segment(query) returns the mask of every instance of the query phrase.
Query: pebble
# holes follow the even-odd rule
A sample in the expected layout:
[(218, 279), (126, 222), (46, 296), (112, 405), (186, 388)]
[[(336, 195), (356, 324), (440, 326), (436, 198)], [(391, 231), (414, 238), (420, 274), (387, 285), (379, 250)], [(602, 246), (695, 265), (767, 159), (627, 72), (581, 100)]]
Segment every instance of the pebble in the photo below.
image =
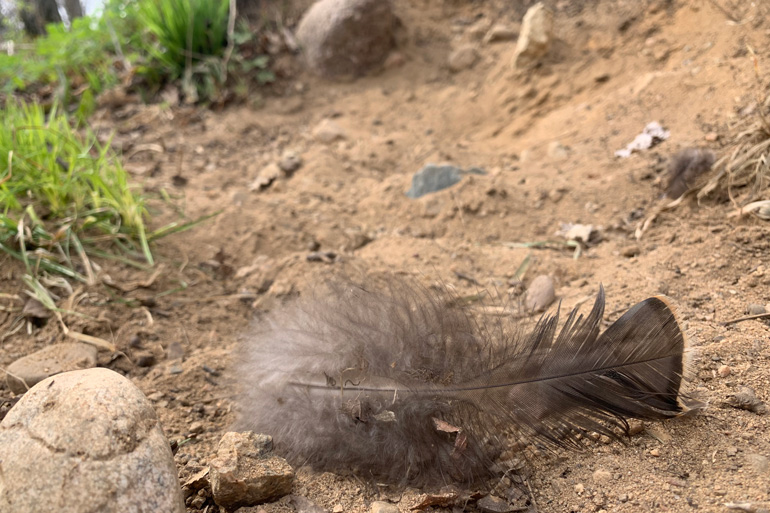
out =
[(627, 258), (635, 257), (640, 254), (641, 250), (639, 246), (635, 244), (626, 246), (621, 249), (621, 255)]
[(547, 153), (549, 157), (553, 160), (561, 161), (566, 160), (569, 156), (569, 151), (567, 147), (562, 144), (558, 141), (552, 141), (548, 146)]
[(660, 455), (660, 451), (658, 448), (654, 448), (649, 451), (649, 454), (654, 457), (659, 457)]
[(486, 513), (510, 513), (516, 509), (504, 499), (491, 495), (486, 495), (477, 502), (477, 508)]
[(575, 492), (579, 495), (584, 493), (585, 489), (584, 485), (581, 483), (579, 483), (574, 486), (574, 488)]
[(451, 71), (458, 72), (471, 68), (475, 65), (479, 58), (479, 54), (474, 45), (463, 45), (452, 52), (449, 56), (448, 61), (448, 65)]
[(282, 458), (272, 455), (272, 437), (251, 432), (227, 432), (220, 441), (217, 456), (210, 463), (209, 477), (215, 503), (227, 509), (234, 509), (244, 506), (251, 506), (278, 499), (291, 493), (294, 476), (294, 472), (290, 465)]
[(727, 365), (723, 365), (718, 368), (718, 375), (723, 378), (730, 376), (732, 372), (731, 368)]
[(278, 166), (284, 173), (289, 174), (293, 173), (301, 167), (303, 162), (301, 156), (295, 152), (291, 150), (286, 150), (282, 155), (278, 163)]
[(313, 138), (317, 141), (325, 144), (329, 144), (338, 140), (344, 139), (347, 137), (345, 130), (334, 121), (325, 117), (323, 120), (316, 125), (312, 131)]
[(9, 389), (15, 394), (24, 393), (30, 387), (53, 375), (69, 371), (92, 368), (96, 366), (97, 350), (93, 345), (77, 342), (50, 345), (40, 350), (23, 357), (8, 365), (6, 372), (6, 382)]
[(172, 452), (151, 404), (138, 388), (128, 379), (113, 371), (101, 367), (64, 373), (45, 379), (29, 390), (8, 413), (0, 425), (0, 453), (2, 457), (2, 473), (0, 477), (0, 503), (5, 511), (20, 513), (58, 512), (81, 513), (98, 511), (102, 513), (152, 513), (160, 511), (171, 513), (184, 513), (185, 509)]
[(277, 179), (282, 175), (282, 171), (278, 165), (272, 162), (260, 170), (257, 176), (247, 188), (251, 191), (256, 191), (264, 189), (268, 187)]
[(554, 282), (550, 276), (545, 275), (541, 275), (534, 278), (526, 292), (525, 305), (528, 311), (537, 312), (545, 310), (550, 305), (554, 302), (555, 298)]
[(486, 34), (483, 41), (488, 44), (491, 43), (510, 41), (517, 38), (517, 32), (511, 27), (501, 24), (495, 24)]
[(737, 393), (728, 396), (724, 404), (739, 409), (751, 411), (757, 414), (762, 415), (767, 412), (767, 407), (764, 402), (759, 399), (752, 388), (743, 386)]
[(759, 315), (767, 313), (767, 311), (764, 305), (758, 304), (749, 304), (747, 308), (747, 311), (748, 315)]
[(628, 422), (628, 434), (633, 436), (642, 433), (645, 429), (644, 423), (637, 419), (630, 419)]
[(755, 453), (751, 453), (746, 455), (746, 460), (750, 467), (760, 474), (767, 474), (770, 470), (770, 461), (767, 456), (761, 454)]
[(406, 192), (406, 196), (413, 199), (419, 198), (427, 194), (435, 192), (453, 186), (462, 179), (464, 172), (461, 168), (450, 165), (444, 165), (428, 164), (413, 175), (412, 182), (410, 189)]
[(598, 484), (609, 482), (612, 478), (612, 474), (608, 470), (604, 469), (596, 469), (593, 474), (593, 481)]
[(371, 513), (399, 513), (398, 507), (394, 504), (382, 501), (376, 501), (371, 504), (370, 509)]

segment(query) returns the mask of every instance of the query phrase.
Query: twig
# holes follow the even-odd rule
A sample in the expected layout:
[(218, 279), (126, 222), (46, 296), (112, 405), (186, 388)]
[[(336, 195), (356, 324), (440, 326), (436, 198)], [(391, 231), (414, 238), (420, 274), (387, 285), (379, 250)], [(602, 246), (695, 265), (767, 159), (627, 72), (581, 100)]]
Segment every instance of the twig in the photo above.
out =
[(716, 0), (709, 0), (710, 3), (719, 10), (732, 21), (736, 23), (740, 23), (740, 20), (738, 19), (734, 16), (717, 2)]
[(222, 82), (226, 81), (227, 77), (227, 68), (235, 46), (234, 40), (234, 36), (236, 13), (236, 0), (230, 0), (229, 5), (229, 15), (227, 31), (227, 47), (222, 62)]
[(737, 323), (745, 321), (766, 318), (770, 318), (770, 313), (764, 313), (762, 314), (758, 314), (746, 316), (734, 319), (727, 321), (721, 323), (721, 325), (726, 326)]

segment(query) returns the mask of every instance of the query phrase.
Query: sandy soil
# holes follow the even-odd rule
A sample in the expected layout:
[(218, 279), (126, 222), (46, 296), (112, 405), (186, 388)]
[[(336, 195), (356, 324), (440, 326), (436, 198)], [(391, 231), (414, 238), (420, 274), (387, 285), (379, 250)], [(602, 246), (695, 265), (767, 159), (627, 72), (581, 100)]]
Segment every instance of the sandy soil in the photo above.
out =
[[(724, 504), (749, 502), (770, 508), (768, 416), (721, 406), (727, 396), (748, 385), (763, 399), (770, 399), (770, 342), (767, 323), (750, 321), (725, 326), (720, 323), (744, 315), (749, 305), (770, 303), (768, 223), (751, 217), (727, 218), (732, 206), (720, 196), (663, 213), (638, 243), (633, 228), (659, 201), (665, 182), (665, 163), (677, 150), (690, 146), (711, 147), (719, 156), (760, 92), (750, 51), (756, 52), (764, 79), (770, 56), (770, 23), (762, 5), (720, 1), (737, 23), (710, 1), (601, 1), (581, 9), (566, 1), (556, 5), (557, 42), (549, 59), (536, 70), (517, 72), (510, 67), (515, 41), (486, 44), (479, 39), (498, 20), (518, 30), (523, 7), (503, 2), (395, 1), (406, 30), (397, 55), (382, 72), (350, 83), (328, 83), (300, 73), (280, 92), (225, 111), (133, 105), (101, 112), (94, 124), (114, 131), (133, 175), (151, 192), (167, 191), (173, 201), (152, 201), (155, 225), (220, 211), (219, 215), (187, 232), (163, 239), (154, 250), (164, 270), (150, 286), (124, 292), (101, 286), (79, 291), (76, 308), (103, 321), (68, 318), (74, 328), (112, 340), (130, 359), (103, 354), (99, 363), (127, 374), (154, 402), (169, 439), (183, 442), (176, 455), (182, 479), (206, 465), (234, 417), (235, 382), (229, 357), (259, 315), (310, 290), (324, 277), (344, 269), (407, 274), (426, 285), (441, 282), (465, 296), (485, 287), (515, 301), (521, 289), (510, 282), (523, 260), (530, 255), (525, 285), (540, 273), (553, 276), (564, 308), (591, 301), (602, 283), (607, 291), (607, 322), (647, 296), (666, 293), (678, 307), (695, 351), (689, 391), (710, 404), (702, 414), (661, 423), (650, 423), (626, 444), (590, 442), (584, 451), (531, 454), (519, 478), (497, 482), (494, 493), (539, 512), (725, 511)], [(425, 490), (380, 488), (352, 478), (301, 470), (294, 490), (332, 512), (364, 512), (373, 500), (391, 500), (407, 512)], [(429, 161), (487, 169), (487, 175), (468, 177), (452, 188), (413, 201), (405, 196), (413, 174)], [(574, 259), (570, 249), (511, 249), (505, 243), (553, 240), (563, 222), (600, 226), (601, 240)], [(54, 322), (1, 336), (0, 366), (64, 338)], [(622, 160), (613, 156), (653, 120), (672, 131), (669, 141)], [(259, 173), (288, 150), (302, 156), (302, 167), (263, 189), (249, 190)], [(446, 64), (450, 50), (466, 43), (475, 44), (482, 57), (474, 68), (452, 74)], [(9, 293), (22, 292), (21, 267), (6, 258), (0, 268), (0, 288)], [(344, 138), (328, 144), (314, 140), (312, 129), (328, 117), (341, 128)], [(107, 263), (104, 271), (120, 284), (148, 278), (150, 273)], [(338, 256), (333, 263), (308, 261), (314, 251), (332, 251)], [(16, 317), (0, 310), (0, 333), (8, 334)], [(293, 510), (287, 499), (261, 507), (268, 513)], [(152, 354), (157, 361), (144, 368), (131, 362)]]

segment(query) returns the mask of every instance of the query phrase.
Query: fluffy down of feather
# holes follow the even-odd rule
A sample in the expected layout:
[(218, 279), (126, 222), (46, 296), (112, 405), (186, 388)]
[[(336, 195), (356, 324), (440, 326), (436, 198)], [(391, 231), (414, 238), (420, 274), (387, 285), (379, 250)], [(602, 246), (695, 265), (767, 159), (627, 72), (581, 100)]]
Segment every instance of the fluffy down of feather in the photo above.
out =
[(577, 445), (580, 434), (593, 430), (613, 437), (618, 427), (625, 431), (628, 418), (657, 419), (679, 415), (685, 408), (680, 401), (685, 339), (672, 308), (664, 296), (642, 300), (600, 335), (599, 328), (604, 309), (604, 292), (601, 288), (592, 310), (585, 318), (573, 310), (557, 333), (558, 315), (543, 317), (528, 335), (512, 320), (489, 325), (477, 323), (471, 313), (440, 294), (394, 277), (375, 287), (341, 281), (322, 297), (300, 300), (267, 316), (250, 335), (239, 356), (238, 375), (243, 378), (238, 427), (274, 435), (277, 449), (295, 464), (393, 483), (432, 484), (479, 481), (503, 469), (495, 462), (503, 449), (519, 437), (553, 446)]

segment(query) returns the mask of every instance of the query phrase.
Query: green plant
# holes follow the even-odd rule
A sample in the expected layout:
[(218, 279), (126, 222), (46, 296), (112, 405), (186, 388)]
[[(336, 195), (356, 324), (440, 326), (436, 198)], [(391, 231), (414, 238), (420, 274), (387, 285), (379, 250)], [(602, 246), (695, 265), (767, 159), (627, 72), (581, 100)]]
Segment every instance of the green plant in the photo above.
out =
[(183, 77), (185, 72), (190, 73), (192, 69), (209, 58), (223, 56), (228, 43), (227, 38), (229, 11), (229, 2), (225, 0), (141, 0), (139, 6), (139, 16), (149, 31), (156, 39), (157, 44), (148, 48), (151, 55), (168, 70), (168, 75), (172, 80)]
[(108, 144), (101, 145), (91, 131), (77, 132), (63, 112), (55, 106), (47, 116), (40, 105), (9, 101), (0, 115), (0, 250), (24, 261), (29, 275), (36, 276), (39, 270), (55, 272), (80, 281), (92, 281), (93, 273), (88, 255), (92, 248), (115, 249), (124, 254), (141, 255), (148, 264), (154, 263), (144, 222), (145, 211), (143, 198), (128, 182), (128, 175)]

